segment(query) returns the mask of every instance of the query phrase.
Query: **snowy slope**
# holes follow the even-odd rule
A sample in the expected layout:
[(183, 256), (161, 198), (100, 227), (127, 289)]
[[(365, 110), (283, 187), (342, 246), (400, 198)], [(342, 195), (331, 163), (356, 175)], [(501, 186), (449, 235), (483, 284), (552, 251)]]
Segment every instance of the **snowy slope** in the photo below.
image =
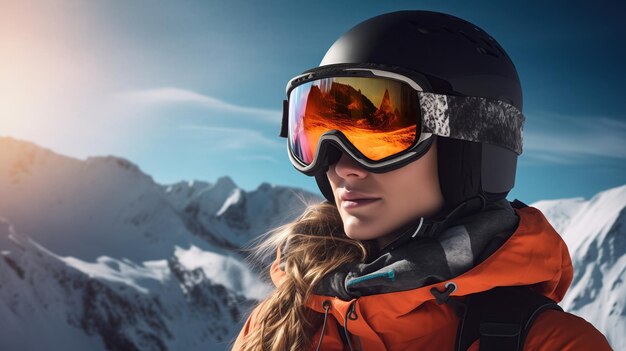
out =
[[(129, 161), (111, 156), (78, 160), (60, 155), (31, 143), (8, 138), (0, 138), (0, 350), (225, 350), (241, 327), (241, 319), (253, 303), (267, 294), (271, 287), (249, 268), (236, 250), (255, 236), (298, 215), (307, 203), (320, 202), (321, 198), (300, 190), (264, 183), (252, 192), (243, 191), (228, 177), (221, 177), (214, 183), (196, 180), (160, 185)], [(561, 305), (567, 310), (587, 319), (606, 335), (616, 351), (626, 349), (626, 289), (623, 284), (626, 267), (626, 185), (599, 193), (591, 199), (577, 198), (540, 201), (529, 205), (541, 210), (568, 244), (575, 270), (574, 282)]]
[(579, 198), (544, 201), (540, 201), (530, 205), (541, 210), (556, 230), (561, 234), (568, 246), (574, 267), (574, 278), (572, 284), (560, 306), (567, 311), (583, 317), (606, 335), (614, 350), (626, 350), (626, 286), (624, 282), (626, 275), (626, 185), (599, 192), (589, 200)]
[(300, 190), (264, 183), (251, 193), (239, 189), (229, 177), (222, 177), (216, 182), (190, 181), (167, 185), (158, 184), (131, 162), (117, 157), (91, 157), (83, 161), (63, 156), (31, 143), (8, 138), (0, 138), (0, 350), (63, 350), (224, 350), (241, 327), (241, 319), (256, 300), (270, 292), (270, 285), (260, 280), (257, 273), (250, 270), (236, 249), (268, 229), (292, 219), (302, 211), (305, 203), (320, 202), (320, 198)]
[[(8, 234), (13, 245), (8, 247), (3, 244), (2, 259), (0, 265), (0, 301), (0, 348), (4, 350), (133, 350), (160, 350), (165, 348), (175, 350), (224, 349), (228, 337), (237, 332), (242, 314), (250, 307), (251, 300), (206, 277), (202, 270), (190, 269), (181, 264), (176, 256), (156, 261), (147, 261), (137, 264), (131, 261), (120, 261), (102, 256), (97, 262), (86, 262), (70, 257), (59, 257), (27, 238), (21, 236), (12, 229), (0, 233), (4, 238)], [(3, 230), (11, 228), (4, 223)]]

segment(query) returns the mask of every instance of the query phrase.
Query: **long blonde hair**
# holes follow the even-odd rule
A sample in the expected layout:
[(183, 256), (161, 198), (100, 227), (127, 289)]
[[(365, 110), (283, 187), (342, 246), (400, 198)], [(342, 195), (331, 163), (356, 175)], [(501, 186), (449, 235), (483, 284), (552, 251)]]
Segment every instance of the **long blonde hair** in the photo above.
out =
[(281, 226), (267, 233), (253, 249), (253, 258), (268, 257), (269, 253), (275, 253), (277, 248), (281, 248), (281, 258), (286, 276), (279, 286), (261, 304), (257, 316), (258, 326), (249, 332), (242, 344), (241, 350), (250, 351), (299, 351), (310, 348), (313, 342), (313, 336), (322, 323), (322, 315), (306, 307), (305, 303), (312, 293), (314, 287), (325, 274), (347, 262), (364, 261), (367, 254), (366, 245), (360, 241), (348, 238), (344, 232), (341, 218), (335, 205), (325, 202), (318, 204), (308, 205), (303, 213), (294, 221)]

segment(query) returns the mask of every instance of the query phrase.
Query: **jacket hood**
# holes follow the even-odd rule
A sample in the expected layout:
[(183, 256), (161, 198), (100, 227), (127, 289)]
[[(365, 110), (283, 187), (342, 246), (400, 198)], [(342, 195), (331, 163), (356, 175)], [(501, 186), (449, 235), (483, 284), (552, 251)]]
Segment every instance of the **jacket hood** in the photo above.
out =
[[(508, 239), (493, 253), (486, 259), (464, 273), (448, 280), (409, 290), (363, 296), (347, 301), (342, 300), (334, 296), (312, 295), (307, 302), (307, 307), (324, 314), (323, 302), (329, 300), (332, 304), (330, 311), (338, 321), (344, 320), (352, 304), (352, 310), (368, 319), (367, 315), (389, 318), (398, 318), (420, 307), (425, 302), (436, 299), (429, 290), (434, 287), (442, 292), (448, 282), (454, 282), (458, 288), (449, 296), (462, 296), (487, 290), (499, 286), (530, 285), (533, 290), (557, 302), (561, 301), (570, 285), (573, 277), (573, 268), (566, 244), (550, 224), (541, 211), (531, 206), (514, 209), (520, 218), (518, 227)], [(280, 269), (280, 251), (270, 269), (271, 280), (278, 287), (286, 273)]]

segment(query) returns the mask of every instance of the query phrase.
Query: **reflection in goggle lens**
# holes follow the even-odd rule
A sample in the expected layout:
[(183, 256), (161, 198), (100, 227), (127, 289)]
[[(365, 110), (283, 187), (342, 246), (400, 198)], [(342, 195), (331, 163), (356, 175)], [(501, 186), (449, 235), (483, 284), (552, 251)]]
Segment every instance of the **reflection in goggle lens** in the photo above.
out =
[(412, 146), (419, 134), (419, 107), (415, 90), (406, 83), (391, 79), (363, 77), (335, 77), (315, 80), (295, 87), (289, 94), (289, 146), (294, 156), (305, 165), (311, 165), (316, 152), (319, 139), (324, 133), (333, 130), (340, 131), (354, 147), (370, 160), (377, 161), (401, 152)]

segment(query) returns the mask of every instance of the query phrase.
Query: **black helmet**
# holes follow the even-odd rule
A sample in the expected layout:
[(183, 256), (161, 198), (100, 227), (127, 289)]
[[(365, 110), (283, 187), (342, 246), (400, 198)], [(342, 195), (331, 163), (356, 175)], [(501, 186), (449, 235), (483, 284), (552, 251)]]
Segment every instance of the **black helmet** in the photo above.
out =
[[(409, 10), (383, 14), (361, 22), (349, 30), (334, 42), (321, 61), (320, 67), (342, 64), (370, 64), (396, 66), (418, 73), (420, 81), (426, 78), (425, 91), (445, 95), (483, 97), (504, 102), (522, 111), (522, 92), (517, 72), (513, 63), (502, 47), (491, 36), (474, 24), (454, 16), (432, 11)], [(479, 196), (488, 203), (505, 198), (514, 185), (517, 160), (517, 154), (511, 150), (493, 144), (436, 136), (438, 145), (438, 166), (441, 191), (446, 201), (441, 213), (446, 213), (468, 199)], [(325, 173), (315, 174), (319, 188), (328, 201), (334, 202), (333, 193)]]

